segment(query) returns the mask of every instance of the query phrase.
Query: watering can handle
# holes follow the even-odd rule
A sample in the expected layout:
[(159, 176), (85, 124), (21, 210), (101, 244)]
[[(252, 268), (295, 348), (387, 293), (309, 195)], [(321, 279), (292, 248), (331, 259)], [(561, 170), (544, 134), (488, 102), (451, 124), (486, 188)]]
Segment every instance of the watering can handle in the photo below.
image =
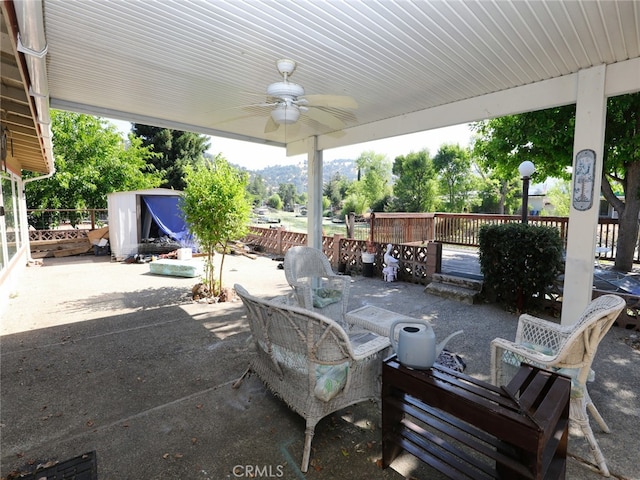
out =
[(395, 339), (395, 332), (396, 326), (400, 324), (413, 325), (425, 325), (431, 329), (430, 323), (426, 321), (414, 320), (409, 320), (401, 319), (393, 322), (390, 328), (389, 333), (389, 339), (392, 346), (394, 352), (397, 352), (397, 346), (398, 348), (397, 342)]

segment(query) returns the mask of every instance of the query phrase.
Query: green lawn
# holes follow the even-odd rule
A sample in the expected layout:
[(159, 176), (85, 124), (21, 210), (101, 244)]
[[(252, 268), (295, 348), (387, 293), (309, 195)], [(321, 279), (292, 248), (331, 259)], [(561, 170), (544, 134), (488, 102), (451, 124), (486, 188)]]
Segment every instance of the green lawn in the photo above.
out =
[[(268, 216), (271, 219), (279, 219), (281, 220), (280, 224), (258, 224), (264, 227), (281, 225), (285, 227), (287, 230), (306, 233), (307, 229), (307, 217), (299, 216), (292, 212), (276, 211), (271, 211)], [(341, 234), (346, 235), (346, 227), (344, 223), (334, 223), (329, 219), (325, 218), (323, 221), (323, 229), (324, 235), (328, 235)], [(368, 225), (363, 225), (356, 228), (366, 228), (368, 233)]]

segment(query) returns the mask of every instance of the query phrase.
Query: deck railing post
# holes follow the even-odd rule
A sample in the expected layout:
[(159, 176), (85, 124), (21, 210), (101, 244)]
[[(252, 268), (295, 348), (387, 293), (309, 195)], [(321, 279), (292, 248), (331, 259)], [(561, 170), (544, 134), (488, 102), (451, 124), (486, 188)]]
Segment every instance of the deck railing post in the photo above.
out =
[(442, 264), (442, 243), (433, 241), (427, 243), (426, 271), (426, 274), (429, 280), (433, 277), (434, 274), (441, 272)]

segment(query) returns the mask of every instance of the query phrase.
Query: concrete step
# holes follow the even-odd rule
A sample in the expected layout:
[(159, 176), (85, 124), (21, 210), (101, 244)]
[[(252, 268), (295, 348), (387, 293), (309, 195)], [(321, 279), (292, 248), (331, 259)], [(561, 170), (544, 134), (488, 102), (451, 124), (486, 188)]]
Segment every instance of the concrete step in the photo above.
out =
[(482, 290), (483, 282), (479, 280), (463, 277), (449, 275), (440, 273), (435, 273), (432, 278), (432, 283), (440, 283), (447, 284), (466, 289), (473, 290), (479, 292)]
[(425, 287), (425, 293), (436, 295), (441, 297), (459, 301), (470, 305), (474, 304), (479, 296), (479, 291), (466, 288), (447, 283), (433, 282), (433, 281)]

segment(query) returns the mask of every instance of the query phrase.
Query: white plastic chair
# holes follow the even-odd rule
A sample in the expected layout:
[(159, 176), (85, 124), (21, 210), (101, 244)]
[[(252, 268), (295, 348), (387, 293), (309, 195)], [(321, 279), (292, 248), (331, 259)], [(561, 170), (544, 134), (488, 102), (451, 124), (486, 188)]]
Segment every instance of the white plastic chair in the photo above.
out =
[(570, 404), (570, 420), (580, 428), (588, 442), (595, 460), (603, 476), (609, 476), (607, 465), (589, 423), (588, 409), (605, 434), (611, 432), (590, 398), (587, 388), (587, 382), (592, 371), (591, 366), (599, 344), (620, 313), (626, 306), (625, 300), (616, 295), (602, 295), (589, 304), (575, 324), (563, 326), (526, 314), (520, 316), (515, 342), (497, 338), (491, 342), (491, 366), (492, 382), (496, 385), (506, 385), (517, 370), (521, 362), (527, 363), (570, 376), (572, 380), (572, 390)]

